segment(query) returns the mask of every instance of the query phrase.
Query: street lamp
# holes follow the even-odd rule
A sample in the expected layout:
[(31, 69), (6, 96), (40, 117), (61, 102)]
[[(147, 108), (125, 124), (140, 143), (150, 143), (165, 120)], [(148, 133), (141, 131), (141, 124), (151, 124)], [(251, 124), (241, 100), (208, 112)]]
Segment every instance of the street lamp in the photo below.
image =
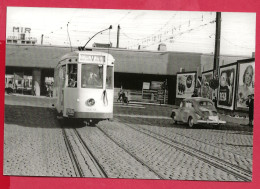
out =
[(79, 47), (78, 49), (80, 50), (84, 50), (86, 46), (90, 41), (92, 39), (98, 34), (107, 30), (108, 30), (112, 29), (112, 25), (110, 25), (110, 27), (101, 31), (100, 31), (91, 37), (83, 47)]

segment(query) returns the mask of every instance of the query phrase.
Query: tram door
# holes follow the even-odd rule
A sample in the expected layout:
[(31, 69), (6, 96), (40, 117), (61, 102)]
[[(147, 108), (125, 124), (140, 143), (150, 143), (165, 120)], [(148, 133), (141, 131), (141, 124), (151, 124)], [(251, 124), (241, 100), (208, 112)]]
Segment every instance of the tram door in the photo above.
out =
[(66, 65), (64, 65), (60, 67), (58, 73), (59, 71), (59, 74), (58, 79), (59, 77), (57, 84), (57, 89), (58, 87), (57, 94), (58, 98), (56, 99), (58, 100), (57, 104), (57, 106), (58, 104), (57, 109), (59, 113), (62, 111), (63, 111), (64, 103), (64, 91), (66, 80)]

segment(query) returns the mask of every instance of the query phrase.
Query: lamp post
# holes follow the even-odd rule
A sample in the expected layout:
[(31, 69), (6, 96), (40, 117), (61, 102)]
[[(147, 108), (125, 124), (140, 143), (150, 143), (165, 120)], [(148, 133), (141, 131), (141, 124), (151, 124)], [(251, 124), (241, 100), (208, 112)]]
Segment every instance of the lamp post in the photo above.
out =
[(107, 30), (108, 30), (112, 29), (112, 25), (110, 25), (110, 27), (101, 31), (100, 31), (91, 37), (83, 47), (79, 47), (79, 50), (84, 50), (86, 46), (90, 41), (92, 39), (98, 34)]

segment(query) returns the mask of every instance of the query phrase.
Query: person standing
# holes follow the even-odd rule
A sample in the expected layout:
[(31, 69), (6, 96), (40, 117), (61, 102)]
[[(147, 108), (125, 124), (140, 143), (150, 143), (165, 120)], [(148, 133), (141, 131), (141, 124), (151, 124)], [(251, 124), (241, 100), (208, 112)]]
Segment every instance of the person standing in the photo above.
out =
[(246, 104), (249, 108), (249, 126), (253, 126), (253, 122), (254, 110), (254, 94), (252, 94), (248, 96), (248, 101), (247, 99)]
[(198, 90), (195, 88), (193, 93), (192, 96), (193, 97), (198, 97)]

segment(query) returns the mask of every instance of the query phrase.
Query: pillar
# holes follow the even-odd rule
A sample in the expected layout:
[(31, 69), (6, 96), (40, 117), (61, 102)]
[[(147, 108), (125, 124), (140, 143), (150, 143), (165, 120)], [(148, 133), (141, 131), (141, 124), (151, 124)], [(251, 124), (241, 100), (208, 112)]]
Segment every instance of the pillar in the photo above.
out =
[(32, 90), (35, 90), (35, 94), (36, 96), (40, 96), (40, 92), (41, 78), (41, 69), (34, 69), (32, 73), (33, 81), (33, 82)]

